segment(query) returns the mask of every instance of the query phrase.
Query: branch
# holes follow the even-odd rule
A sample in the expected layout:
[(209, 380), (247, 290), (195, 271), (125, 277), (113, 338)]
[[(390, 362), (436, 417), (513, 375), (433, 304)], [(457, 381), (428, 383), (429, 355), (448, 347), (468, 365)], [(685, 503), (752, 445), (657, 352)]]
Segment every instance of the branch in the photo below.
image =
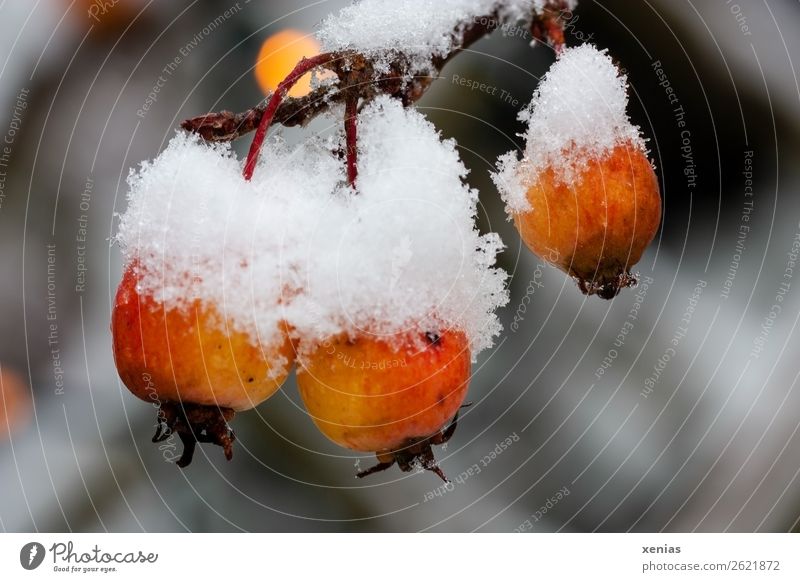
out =
[[(432, 71), (427, 75), (415, 76), (408, 80), (409, 63), (400, 57), (390, 67), (390, 72), (384, 76), (377, 76), (372, 61), (357, 53), (338, 53), (334, 59), (322, 65), (334, 72), (338, 78), (338, 85), (321, 87), (301, 98), (284, 98), (268, 125), (279, 123), (287, 127), (304, 126), (313, 118), (329, 110), (332, 105), (346, 102), (346, 95), (355, 92), (366, 103), (380, 93), (402, 100), (403, 106), (409, 106), (421, 98), (446, 64), (456, 55), (502, 25), (498, 9), (484, 17), (475, 18), (473, 23), (462, 30), (455, 50), (446, 56), (434, 59)], [(263, 103), (256, 107), (241, 113), (222, 111), (192, 118), (180, 123), (183, 129), (197, 134), (206, 141), (217, 142), (233, 141), (257, 129), (261, 123), (266, 107)], [(568, 10), (567, 0), (549, 0), (542, 12), (534, 15), (531, 22), (531, 33), (534, 40), (552, 47), (557, 53), (563, 47), (564, 39), (562, 14)]]
[[(212, 142), (223, 142), (232, 141), (256, 129), (260, 122), (266, 107), (266, 102), (250, 110), (240, 113), (225, 110), (188, 119), (181, 123), (181, 127), (186, 130), (198, 134), (202, 139)], [(327, 110), (329, 106), (325, 101), (325, 96), (329, 93), (329, 88), (323, 87), (315, 90), (305, 96), (298, 98), (286, 98), (276, 112), (273, 123), (279, 123), (287, 127), (304, 126), (312, 119), (322, 112)]]
[(349, 185), (354, 188), (357, 177), (357, 128), (358, 96), (356, 93), (352, 93), (347, 96), (345, 103), (345, 114), (346, 150), (347, 171), (348, 181)]

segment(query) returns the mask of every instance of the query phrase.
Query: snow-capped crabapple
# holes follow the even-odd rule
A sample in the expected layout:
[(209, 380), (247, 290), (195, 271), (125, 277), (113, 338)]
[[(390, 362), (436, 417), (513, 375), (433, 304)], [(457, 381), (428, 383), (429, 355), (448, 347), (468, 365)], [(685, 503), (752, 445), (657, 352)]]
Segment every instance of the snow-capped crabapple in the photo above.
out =
[(137, 290), (139, 276), (135, 266), (129, 266), (125, 272), (116, 294), (111, 323), (115, 363), (122, 381), (135, 396), (160, 407), (158, 430), (153, 442), (163, 440), (176, 431), (184, 443), (184, 454), (177, 465), (184, 466), (190, 462), (196, 442), (212, 442), (224, 447), (227, 459), (231, 458), (234, 437), (227, 424), (236, 411), (251, 409), (275, 393), (286, 379), (294, 359), (294, 349), (286, 333), (282, 332), (280, 341), (274, 345), (260, 345), (243, 332), (226, 330), (217, 307), (197, 301), (187, 309), (167, 308), (152, 297)]
[(471, 361), (468, 340), (461, 331), (449, 330), (440, 333), (408, 334), (387, 338), (362, 334), (356, 337), (338, 336), (318, 345), (308, 353), (300, 352), (297, 379), (300, 393), (308, 411), (319, 428), (331, 441), (351, 450), (376, 453), (379, 464), (371, 469), (358, 473), (360, 477), (388, 468), (396, 462), (404, 472), (418, 465), (437, 473), (442, 479), (447, 480), (434, 460), (430, 445), (445, 443), (455, 428), (454, 420), (466, 396), (470, 375)]
[(650, 162), (642, 149), (632, 144), (622, 144), (598, 158), (591, 159), (577, 179), (569, 183), (557, 179), (552, 168), (541, 171), (527, 190), (527, 198), (533, 210), (513, 213), (514, 222), (524, 242), (536, 254), (576, 278), (582, 291), (608, 299), (615, 297), (621, 289), (636, 282), (628, 270), (639, 261), (644, 251), (656, 234), (661, 219), (661, 200), (657, 178)]

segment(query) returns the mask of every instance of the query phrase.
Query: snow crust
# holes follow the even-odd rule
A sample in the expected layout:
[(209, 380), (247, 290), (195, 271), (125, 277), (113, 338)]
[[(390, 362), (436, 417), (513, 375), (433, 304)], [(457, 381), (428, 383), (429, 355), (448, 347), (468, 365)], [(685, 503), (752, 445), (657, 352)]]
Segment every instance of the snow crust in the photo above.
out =
[(210, 145), (180, 132), (154, 161), (144, 163), (129, 176), (128, 208), (121, 217), (117, 238), (128, 264), (135, 264), (140, 274), (140, 291), (173, 308), (185, 308), (197, 300), (216, 307), (222, 316), (219, 324), (247, 333), (265, 345), (277, 340), (281, 323), (287, 323), (302, 347), (342, 333), (392, 335), (407, 331), (440, 333), (451, 327), (466, 332), (474, 355), (492, 344), (501, 327), (493, 311), (507, 302), (506, 274), (493, 265), (503, 245), (496, 234), (481, 235), (476, 229), (477, 193), (464, 183), (466, 172), (452, 140), (442, 140), (433, 126), (420, 114), (388, 98), (378, 98), (359, 114), (359, 174), (356, 193), (345, 182), (343, 161), (339, 156), (345, 138), (313, 139), (292, 148), (276, 137), (266, 143), (252, 182), (241, 178), (242, 164), (226, 145)]
[(551, 169), (557, 182), (568, 184), (573, 183), (585, 169), (590, 161), (602, 158), (618, 145), (627, 144), (646, 152), (645, 142), (638, 127), (631, 123), (626, 112), (628, 101), (626, 75), (620, 72), (607, 53), (589, 44), (564, 50), (540, 82), (531, 102), (519, 115), (519, 119), (527, 124), (527, 131), (523, 134), (526, 144), (522, 159), (512, 150), (499, 158), (496, 172), (492, 177), (510, 213), (531, 210), (525, 193), (543, 171)]

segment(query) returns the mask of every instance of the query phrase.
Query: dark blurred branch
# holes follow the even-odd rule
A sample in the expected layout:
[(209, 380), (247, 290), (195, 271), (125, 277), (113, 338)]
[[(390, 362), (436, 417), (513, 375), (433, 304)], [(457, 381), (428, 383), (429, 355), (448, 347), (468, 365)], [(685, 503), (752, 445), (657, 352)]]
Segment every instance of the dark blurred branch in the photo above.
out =
[[(498, 10), (485, 16), (473, 19), (473, 23), (462, 30), (454, 51), (444, 57), (434, 59), (432, 71), (428, 75), (415, 76), (408, 80), (409, 62), (401, 56), (392, 63), (389, 74), (378, 75), (369, 59), (357, 53), (338, 53), (336, 58), (322, 65), (335, 73), (338, 80), (335, 84), (318, 88), (304, 97), (284, 99), (271, 122), (289, 127), (306, 125), (310, 120), (329, 109), (331, 105), (345, 102), (345, 96), (354, 92), (366, 103), (379, 94), (385, 94), (401, 100), (406, 107), (420, 99), (445, 65), (458, 53), (502, 26)], [(197, 134), (206, 141), (219, 142), (232, 141), (256, 129), (260, 124), (266, 105), (262, 103), (257, 107), (241, 113), (226, 111), (211, 113), (186, 120), (180, 125), (183, 129)], [(543, 11), (533, 15), (530, 29), (533, 39), (559, 51), (564, 44), (563, 23), (561, 16), (567, 9), (567, 0), (550, 0)]]

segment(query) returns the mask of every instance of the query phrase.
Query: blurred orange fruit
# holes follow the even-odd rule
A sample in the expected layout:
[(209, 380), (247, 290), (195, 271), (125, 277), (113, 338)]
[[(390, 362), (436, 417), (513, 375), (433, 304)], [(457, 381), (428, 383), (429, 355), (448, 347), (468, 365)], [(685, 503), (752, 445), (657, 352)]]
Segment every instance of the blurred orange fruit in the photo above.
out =
[[(265, 40), (259, 52), (255, 68), (256, 79), (261, 89), (266, 95), (275, 91), (279, 83), (292, 71), (302, 58), (316, 56), (320, 51), (321, 47), (315, 37), (297, 30), (288, 29), (277, 33)], [(302, 77), (287, 94), (291, 97), (301, 97), (311, 92), (311, 73)]]
[(7, 440), (12, 433), (26, 425), (31, 418), (32, 406), (27, 384), (20, 375), (7, 367), (3, 365), (0, 374), (0, 440)]

